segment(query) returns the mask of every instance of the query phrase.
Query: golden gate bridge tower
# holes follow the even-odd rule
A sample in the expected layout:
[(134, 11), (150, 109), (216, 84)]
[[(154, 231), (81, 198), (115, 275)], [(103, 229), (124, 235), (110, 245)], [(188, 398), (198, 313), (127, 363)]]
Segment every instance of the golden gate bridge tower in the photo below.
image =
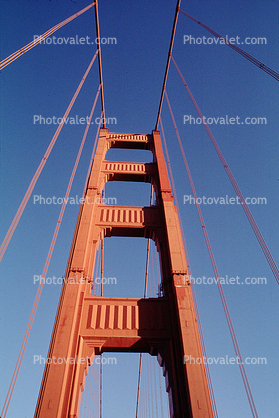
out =
[[(178, 0), (176, 10), (158, 114), (155, 129), (151, 132), (142, 134), (110, 132), (105, 123), (98, 129), (96, 147), (93, 162), (90, 166), (88, 178), (79, 212), (52, 334), (47, 358), (73, 360), (59, 363), (52, 361), (46, 363), (35, 411), (34, 418), (78, 418), (80, 411), (81, 398), (89, 368), (96, 357), (106, 353), (146, 353), (156, 357), (164, 376), (169, 405), (170, 418), (217, 418), (217, 413), (209, 374), (204, 362), (193, 363), (185, 361), (190, 356), (198, 360), (204, 358), (205, 354), (193, 290), (191, 284), (184, 240), (178, 208), (174, 197), (175, 191), (170, 182), (171, 173), (168, 169), (162, 145), (163, 129), (159, 130), (163, 99), (166, 98), (175, 128), (175, 123), (166, 90), (166, 85), (170, 63), (173, 62), (201, 118), (203, 117), (172, 55), (176, 27), (179, 12), (187, 14), (180, 9), (180, 0)], [(98, 251), (110, 237), (123, 237), (146, 238), (148, 251), (151, 240), (155, 243), (160, 262), (160, 292), (158, 297), (146, 298), (146, 290), (143, 298), (105, 297), (102, 290), (100, 297), (92, 293)], [(136, 182), (149, 183), (151, 187), (150, 206), (129, 206), (109, 205), (104, 202), (105, 188), (108, 182)], [(246, 204), (235, 180), (209, 128), (205, 127), (225, 169), (277, 280), (279, 276), (277, 268)], [(10, 229), (1, 247), (1, 259), (44, 165), (63, 125), (57, 131), (33, 179)], [(135, 150), (149, 150), (152, 154), (152, 162), (109, 161), (107, 154), (110, 149)], [(68, 116), (72, 105), (96, 57), (98, 56), (100, 84), (92, 110), (92, 116), (100, 91), (102, 103), (102, 120), (105, 121), (105, 113), (100, 42), (95, 55), (64, 117)], [(241, 356), (221, 285), (217, 283), (237, 356)], [(253, 417), (258, 417), (242, 361), (240, 368)], [(0, 63), (2, 68), (38, 44), (40, 39), (29, 44)], [(215, 276), (219, 277), (201, 212), (198, 205), (198, 211)], [(241, 51), (242, 55), (278, 80), (278, 74)], [(96, 33), (100, 40), (98, 5), (96, 1), (75, 15), (82, 13), (95, 5)], [(194, 197), (195, 191), (179, 135), (178, 139)], [(1, 417), (5, 418), (15, 382), (11, 384)], [(43, 34), (43, 40), (74, 18), (73, 16)], [(214, 36), (221, 37), (216, 32), (206, 27)], [(16, 369), (13, 378), (19, 374)], [(57, 231), (61, 222), (59, 217)], [(241, 48), (234, 48), (239, 53)]]
[[(85, 202), (81, 207), (67, 269), (66, 279), (62, 292), (49, 350), (48, 358), (77, 358), (76, 364), (46, 364), (35, 417), (78, 417), (80, 397), (88, 367), (96, 355), (106, 352), (146, 352), (157, 357), (165, 378), (169, 401), (171, 417), (213, 417), (211, 403), (204, 365), (188, 364), (184, 357), (190, 354), (195, 358), (202, 358), (202, 354), (197, 323), (178, 218), (174, 204), (161, 143), (159, 130), (147, 135), (139, 135), (111, 133), (105, 128), (101, 129), (95, 157), (85, 196)], [(91, 294), (92, 273), (96, 257), (96, 252), (101, 239), (112, 236), (145, 237), (154, 240), (160, 255), (163, 296), (159, 298), (137, 299), (96, 297)], [(148, 207), (113, 206), (95, 202), (101, 202), (106, 181), (142, 181), (151, 183), (156, 193), (156, 205)], [(147, 149), (153, 152), (153, 163), (144, 163), (110, 162), (104, 158), (109, 148)]]

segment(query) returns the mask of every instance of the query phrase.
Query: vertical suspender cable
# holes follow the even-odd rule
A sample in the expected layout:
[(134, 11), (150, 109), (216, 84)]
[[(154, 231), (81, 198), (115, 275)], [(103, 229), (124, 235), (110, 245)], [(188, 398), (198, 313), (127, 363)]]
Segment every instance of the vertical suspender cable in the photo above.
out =
[(104, 243), (104, 239), (102, 239), (101, 244), (101, 298), (103, 295), (103, 259)]
[[(145, 276), (144, 299), (147, 295), (148, 270), (149, 262), (150, 246), (150, 242), (151, 238), (148, 238), (147, 253), (146, 269)], [(138, 386), (137, 394), (136, 413), (136, 418), (138, 418), (139, 405), (139, 401), (140, 385), (141, 379), (142, 359), (142, 353), (140, 353), (139, 373)], [(153, 198), (153, 186), (151, 183), (151, 189), (150, 206), (152, 206)]]
[(152, 417), (151, 405), (150, 404), (150, 395), (149, 397), (150, 391), (150, 380), (148, 372), (150, 370), (149, 361), (149, 356), (146, 356), (146, 371), (147, 387), (147, 395), (148, 405), (149, 417)]
[[(101, 297), (103, 297), (103, 260), (104, 242), (104, 237), (101, 242)], [(100, 418), (102, 418), (102, 352), (101, 354), (100, 371)]]
[[(147, 254), (146, 270), (145, 275), (145, 283), (144, 298), (148, 297), (147, 296), (147, 291), (148, 273), (149, 262), (150, 250), (150, 244), (151, 238), (149, 237), (148, 239)], [(152, 206), (153, 200), (153, 186), (151, 183), (151, 193), (150, 202), (150, 206)]]
[(161, 413), (161, 418), (164, 418), (163, 400), (162, 391), (162, 381), (161, 374), (159, 371), (159, 381), (160, 393), (160, 397)]
[(154, 383), (155, 399), (155, 406), (156, 418), (158, 418), (158, 403), (157, 396), (158, 392), (157, 385), (156, 373), (155, 362), (156, 361), (154, 357), (153, 359), (153, 363), (154, 379)]
[(157, 296), (156, 295), (155, 284), (155, 280), (154, 263), (153, 248), (151, 245), (151, 268), (152, 274), (153, 290), (153, 297)]
[[(154, 389), (152, 373), (152, 362), (153, 358), (151, 356), (147, 356), (149, 357), (150, 365), (149, 369), (150, 383), (150, 392), (151, 404), (152, 418), (155, 418), (154, 409), (154, 398), (153, 389)], [(151, 280), (150, 281), (151, 283)]]

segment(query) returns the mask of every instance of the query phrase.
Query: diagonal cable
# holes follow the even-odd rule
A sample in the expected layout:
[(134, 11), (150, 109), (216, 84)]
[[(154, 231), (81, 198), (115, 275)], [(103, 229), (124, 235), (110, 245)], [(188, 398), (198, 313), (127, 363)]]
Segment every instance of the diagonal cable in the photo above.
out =
[(25, 351), (29, 336), (32, 326), (37, 308), (40, 297), (51, 258), (58, 233), (60, 228), (64, 213), (66, 205), (67, 204), (71, 188), (77, 168), (90, 124), (100, 91), (100, 87), (99, 86), (93, 105), (81, 143), (67, 189), (60, 212), (56, 226), (51, 243), (45, 264), (42, 275), (42, 280), (40, 282), (33, 305), (26, 330), (24, 336), (20, 351), (13, 375), (5, 401), (1, 415), (2, 418), (5, 418), (7, 413), (8, 409), (15, 385)]
[(268, 262), (273, 273), (275, 278), (279, 285), (279, 271), (277, 266), (262, 235), (244, 198), (236, 181), (234, 176), (229, 167), (210, 129), (208, 125), (205, 121), (204, 117), (193, 96), (188, 86), (173, 57), (172, 59), (178, 72), (197, 111), (207, 132), (221, 162), (226, 172), (237, 195), (239, 199), (245, 213), (254, 232), (259, 243)]
[(0, 62), (0, 70), (4, 68), (8, 65), (10, 64), (22, 55), (40, 43), (45, 39), (47, 38), (53, 33), (69, 22), (76, 18), (78, 16), (82, 14), (94, 5), (96, 3), (91, 4), (65, 20), (56, 25), (44, 33), (28, 44), (16, 51), (12, 54)]
[(257, 410), (256, 409), (248, 380), (245, 370), (244, 365), (236, 337), (229, 311), (225, 297), (222, 286), (219, 279), (220, 278), (208, 235), (205, 224), (200, 207), (198, 203), (197, 196), (192, 178), (180, 137), (168, 97), (166, 90), (165, 94), (178, 141), (190, 183), (192, 192), (194, 197), (200, 221), (205, 239), (207, 246), (210, 258), (216, 279), (218, 288), (223, 306), (228, 325), (230, 332), (233, 344), (237, 357), (239, 360), (239, 366), (245, 389), (250, 406), (253, 418), (258, 418)]
[(226, 39), (222, 36), (206, 25), (196, 19), (187, 13), (179, 9), (181, 13), (182, 13), (200, 25), (216, 37), (220, 39), (228, 46), (243, 56), (268, 74), (278, 81), (279, 81), (279, 74), (258, 60), (237, 46), (231, 43)]
[(96, 51), (76, 91), (63, 117), (61, 122), (58, 127), (45, 153), (43, 158), (36, 171), (31, 181), (23, 199), (10, 226), (8, 231), (1, 245), (0, 250), (0, 261), (1, 261), (18, 223), (25, 208), (38, 179), (51, 152), (59, 135), (68, 116), (76, 99), (85, 80), (90, 70), (97, 55), (98, 51)]

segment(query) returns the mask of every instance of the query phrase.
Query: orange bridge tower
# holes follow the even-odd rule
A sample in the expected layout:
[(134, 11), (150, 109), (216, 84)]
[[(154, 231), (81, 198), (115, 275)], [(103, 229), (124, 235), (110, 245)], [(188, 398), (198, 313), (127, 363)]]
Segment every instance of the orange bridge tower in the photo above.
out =
[[(107, 128), (102, 128), (84, 199), (80, 209), (68, 263), (64, 282), (50, 344), (48, 358), (63, 358), (76, 360), (57, 364), (48, 361), (45, 368), (35, 414), (35, 418), (73, 418), (79, 415), (80, 400), (89, 366), (97, 355), (106, 352), (145, 352), (157, 357), (159, 364), (163, 369), (169, 400), (170, 418), (213, 418), (213, 414), (204, 364), (190, 364), (184, 361), (185, 357), (203, 358), (201, 347), (182, 239), (176, 208), (174, 204), (159, 132), (154, 130), (151, 135), (142, 135), (110, 133)], [(150, 238), (154, 240), (160, 256), (161, 280), (163, 292), (163, 297), (144, 299), (95, 297), (91, 292), (96, 253), (102, 239), (110, 236), (126, 236)], [(148, 182), (153, 185), (156, 196), (156, 205), (147, 207), (114, 206), (103, 204), (101, 198), (107, 181), (137, 181)], [(110, 162), (105, 159), (106, 153), (109, 148), (146, 149), (153, 152), (153, 163)]]

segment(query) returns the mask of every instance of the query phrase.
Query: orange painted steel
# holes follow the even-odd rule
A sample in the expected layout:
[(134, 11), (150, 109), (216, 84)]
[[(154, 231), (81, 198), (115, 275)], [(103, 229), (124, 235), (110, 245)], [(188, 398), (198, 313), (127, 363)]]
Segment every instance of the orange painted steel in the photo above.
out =
[[(78, 417), (81, 395), (88, 369), (95, 356), (105, 352), (146, 352), (156, 356), (165, 376), (166, 388), (169, 397), (170, 417), (213, 418), (213, 414), (204, 366), (201, 361), (191, 364), (184, 359), (188, 356), (197, 359), (203, 359), (191, 290), (177, 213), (173, 200), (159, 132), (155, 131), (150, 135), (138, 135), (109, 133), (108, 128), (102, 128), (100, 134), (97, 149), (88, 183), (84, 202), (81, 206), (75, 232), (65, 277), (69, 279), (64, 282), (52, 336), (46, 365), (35, 414), (35, 418)], [(112, 236), (139, 236), (154, 239), (160, 256), (163, 296), (158, 298), (142, 299), (114, 298), (98, 297), (91, 294), (91, 290), (96, 254), (101, 239)], [(156, 194), (156, 205), (149, 207), (112, 206), (100, 203), (106, 181), (142, 181), (152, 183)], [(106, 151), (111, 148), (146, 149), (153, 152), (153, 163), (110, 162), (105, 160)]]

